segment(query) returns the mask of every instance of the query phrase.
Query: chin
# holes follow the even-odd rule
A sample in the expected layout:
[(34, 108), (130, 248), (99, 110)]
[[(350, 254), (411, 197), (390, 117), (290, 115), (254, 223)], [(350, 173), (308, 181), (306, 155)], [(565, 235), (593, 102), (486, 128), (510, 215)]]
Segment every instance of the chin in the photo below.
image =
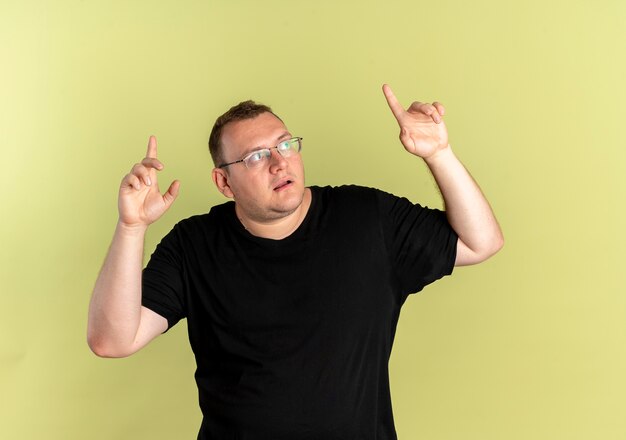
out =
[(289, 215), (296, 211), (302, 203), (302, 198), (297, 199), (299, 200), (288, 203), (284, 203), (277, 206), (272, 209), (273, 212), (277, 214), (277, 216), (282, 217)]
[(290, 195), (287, 200), (283, 200), (273, 206), (271, 210), (280, 217), (289, 215), (295, 211), (299, 208), (303, 201), (304, 195), (304, 190), (302, 193), (294, 194)]

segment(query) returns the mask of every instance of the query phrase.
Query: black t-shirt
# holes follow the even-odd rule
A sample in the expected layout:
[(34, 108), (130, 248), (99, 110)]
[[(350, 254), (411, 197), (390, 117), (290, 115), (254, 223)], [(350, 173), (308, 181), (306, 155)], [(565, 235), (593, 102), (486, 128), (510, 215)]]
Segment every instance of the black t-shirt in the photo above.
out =
[(441, 211), (427, 209), (378, 190), (353, 186), (312, 188), (312, 204), (302, 224), (292, 235), (279, 241), (252, 236), (237, 219), (233, 201), (212, 208), (210, 212), (183, 220), (160, 242), (143, 274), (143, 304), (166, 318), (170, 327), (183, 318), (187, 318), (190, 342), (197, 361), (196, 378), (203, 421), (198, 439), (270, 439), (275, 440), (396, 439), (389, 388), (388, 364), (400, 309), (408, 295), (452, 271), (455, 259), (457, 237)]

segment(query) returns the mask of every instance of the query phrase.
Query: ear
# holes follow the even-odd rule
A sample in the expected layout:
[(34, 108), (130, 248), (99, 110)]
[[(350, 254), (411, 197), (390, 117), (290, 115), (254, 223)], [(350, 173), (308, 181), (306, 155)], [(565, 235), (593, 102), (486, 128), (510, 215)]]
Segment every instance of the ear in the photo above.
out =
[(227, 171), (223, 169), (219, 168), (214, 168), (212, 171), (212, 179), (218, 190), (225, 196), (229, 198), (234, 198), (234, 195), (230, 187), (229, 182), (229, 177)]

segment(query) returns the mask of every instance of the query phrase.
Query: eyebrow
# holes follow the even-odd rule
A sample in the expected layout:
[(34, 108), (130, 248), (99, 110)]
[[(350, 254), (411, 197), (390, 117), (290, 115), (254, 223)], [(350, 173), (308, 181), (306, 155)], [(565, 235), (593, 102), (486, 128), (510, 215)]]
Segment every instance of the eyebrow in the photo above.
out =
[[(275, 146), (275, 145), (270, 146), (272, 147), (259, 146), (248, 149), (243, 153), (242, 157), (245, 157), (251, 153), (255, 151), (256, 151), (267, 148), (271, 148)], [(289, 131), (286, 131), (276, 138), (275, 142), (279, 143), (281, 139), (286, 138), (286, 136), (289, 140), (292, 136)]]

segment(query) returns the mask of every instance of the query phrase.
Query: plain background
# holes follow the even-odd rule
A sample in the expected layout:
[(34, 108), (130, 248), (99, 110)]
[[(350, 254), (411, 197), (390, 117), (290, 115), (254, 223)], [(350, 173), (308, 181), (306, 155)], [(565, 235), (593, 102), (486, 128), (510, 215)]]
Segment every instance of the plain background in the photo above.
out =
[(206, 142), (214, 119), (233, 104), (249, 97), (271, 105), (295, 135), (305, 137), (303, 153), (309, 185), (353, 183), (378, 187), (433, 207), (442, 203), (427, 169), (400, 146), (397, 127), (381, 93), (381, 84), (388, 82), (406, 107), (413, 100), (444, 102), (452, 147), (486, 192), (506, 235), (505, 249), (482, 266), (463, 268), (408, 300), (403, 310), (390, 364), (395, 417), (399, 439), (570, 439), (626, 439), (626, 311), (624, 254), (625, 146), (623, 134), (626, 68), (626, 4), (623, 0), (434, 1), (186, 1), (0, 0), (0, 240), (0, 437), (4, 439), (194, 439), (200, 422), (192, 358), (183, 322), (136, 356), (121, 360), (102, 360), (91, 354), (85, 341), (88, 300), (115, 226), (117, 189), (122, 176), (143, 157), (149, 134), (156, 134), (165, 168), (160, 177), (163, 188), (175, 177), (182, 181), (180, 197), (169, 213), (148, 232), (146, 256), (178, 219), (204, 212), (224, 198), (212, 187)]

